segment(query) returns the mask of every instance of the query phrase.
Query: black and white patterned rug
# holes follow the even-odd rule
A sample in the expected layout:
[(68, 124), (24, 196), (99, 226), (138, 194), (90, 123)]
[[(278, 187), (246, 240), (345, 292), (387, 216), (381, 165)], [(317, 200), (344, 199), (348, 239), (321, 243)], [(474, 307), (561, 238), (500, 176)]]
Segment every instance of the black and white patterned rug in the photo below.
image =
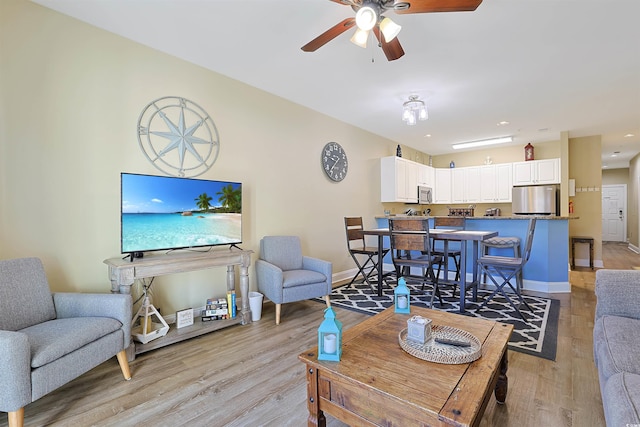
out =
[[(558, 321), (560, 301), (546, 298), (523, 295), (524, 299), (534, 311), (530, 311), (523, 305), (521, 311), (528, 322), (524, 322), (502, 295), (497, 295), (479, 313), (475, 310), (492, 291), (479, 289), (477, 302), (473, 301), (470, 290), (468, 290), (467, 306), (465, 315), (507, 323), (514, 325), (514, 329), (509, 343), (509, 349), (555, 361), (556, 354)], [(392, 305), (395, 282), (390, 286), (383, 287), (383, 296), (379, 297), (368, 285), (355, 283), (348, 287), (344, 285), (333, 289), (331, 296), (332, 305), (372, 315), (377, 314)], [(441, 285), (440, 289), (443, 302), (441, 307), (437, 298), (434, 301), (434, 309), (457, 313), (459, 312), (459, 293), (456, 289), (456, 297), (452, 296), (453, 286)], [(431, 287), (427, 284), (424, 295), (420, 290), (421, 285), (408, 284), (411, 294), (411, 305), (429, 308)], [(323, 304), (325, 299), (315, 299)]]

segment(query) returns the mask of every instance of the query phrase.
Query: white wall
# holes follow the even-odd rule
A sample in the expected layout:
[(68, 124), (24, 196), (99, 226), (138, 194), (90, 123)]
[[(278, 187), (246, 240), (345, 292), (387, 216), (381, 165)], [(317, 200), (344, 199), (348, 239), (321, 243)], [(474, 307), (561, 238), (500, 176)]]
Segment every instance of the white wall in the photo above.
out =
[[(2, 0), (0, 4), (0, 258), (35, 256), (43, 259), (53, 290), (109, 291), (110, 287), (104, 259), (120, 255), (119, 172), (162, 174), (147, 161), (137, 144), (136, 127), (138, 116), (147, 103), (162, 96), (175, 95), (192, 100), (205, 109), (215, 121), (220, 135), (221, 147), (218, 160), (210, 170), (199, 178), (239, 181), (243, 182), (243, 248), (258, 251), (260, 237), (271, 234), (294, 234), (302, 237), (304, 253), (332, 261), (334, 273), (354, 267), (346, 249), (343, 216), (362, 215), (369, 227), (375, 224), (374, 216), (382, 213), (379, 195), (379, 158), (395, 153), (396, 143), (366, 132), (202, 68), (132, 42), (24, 0)], [(202, 304), (207, 297), (224, 295), (225, 268), (160, 278), (154, 282), (155, 302), (166, 312)], [(320, 166), (320, 151), (329, 140), (341, 143), (349, 157), (349, 174), (342, 183), (333, 183), (325, 177)], [(251, 289), (256, 286), (252, 268)]]

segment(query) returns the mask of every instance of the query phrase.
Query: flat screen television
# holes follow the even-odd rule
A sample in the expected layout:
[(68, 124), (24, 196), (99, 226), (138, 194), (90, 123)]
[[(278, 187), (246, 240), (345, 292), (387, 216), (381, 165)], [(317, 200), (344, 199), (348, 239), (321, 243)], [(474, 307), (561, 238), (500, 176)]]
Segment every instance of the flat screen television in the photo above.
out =
[(236, 245), (242, 243), (242, 184), (237, 182), (220, 181), (126, 173), (121, 173), (121, 253), (131, 255), (131, 259), (141, 257), (144, 252), (149, 251), (204, 247), (220, 245)]

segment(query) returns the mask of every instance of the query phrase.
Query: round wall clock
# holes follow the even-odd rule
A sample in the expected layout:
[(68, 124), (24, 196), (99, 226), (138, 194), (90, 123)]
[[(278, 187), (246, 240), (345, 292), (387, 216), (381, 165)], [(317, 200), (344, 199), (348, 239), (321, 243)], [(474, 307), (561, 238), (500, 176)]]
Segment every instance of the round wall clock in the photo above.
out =
[(325, 145), (321, 154), (322, 167), (326, 175), (332, 180), (337, 182), (341, 181), (347, 176), (348, 166), (347, 156), (343, 148), (337, 142), (330, 142)]
[(207, 112), (195, 103), (184, 98), (169, 96), (157, 99), (148, 104), (143, 110), (138, 120), (138, 141), (143, 152), (149, 161), (158, 169), (166, 174), (178, 176), (197, 176), (207, 171), (216, 161), (219, 151), (219, 137), (215, 124)]

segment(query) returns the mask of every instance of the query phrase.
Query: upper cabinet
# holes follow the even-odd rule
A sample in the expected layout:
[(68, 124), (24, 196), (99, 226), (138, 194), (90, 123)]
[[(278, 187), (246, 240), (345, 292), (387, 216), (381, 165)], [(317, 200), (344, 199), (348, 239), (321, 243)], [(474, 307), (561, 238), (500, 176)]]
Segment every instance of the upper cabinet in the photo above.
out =
[(513, 168), (510, 162), (505, 164), (501, 164), (489, 165), (480, 167), (480, 202), (485, 203), (508, 203), (512, 201), (512, 170)]
[(436, 168), (434, 172), (435, 176), (435, 184), (433, 188), (433, 203), (438, 204), (442, 204), (451, 203), (452, 192), (451, 171), (453, 169)]
[(417, 195), (419, 164), (405, 159), (394, 156), (381, 158), (381, 202), (394, 202), (417, 203)]
[(555, 184), (560, 183), (560, 159), (555, 159), (537, 160), (513, 163), (513, 186), (546, 184)]
[(431, 188), (435, 187), (435, 172), (434, 168), (423, 164), (418, 164), (418, 186), (432, 187)]
[(465, 167), (463, 168), (456, 168), (450, 169), (451, 177), (451, 203), (475, 203), (480, 201), (481, 194), (480, 167)]

